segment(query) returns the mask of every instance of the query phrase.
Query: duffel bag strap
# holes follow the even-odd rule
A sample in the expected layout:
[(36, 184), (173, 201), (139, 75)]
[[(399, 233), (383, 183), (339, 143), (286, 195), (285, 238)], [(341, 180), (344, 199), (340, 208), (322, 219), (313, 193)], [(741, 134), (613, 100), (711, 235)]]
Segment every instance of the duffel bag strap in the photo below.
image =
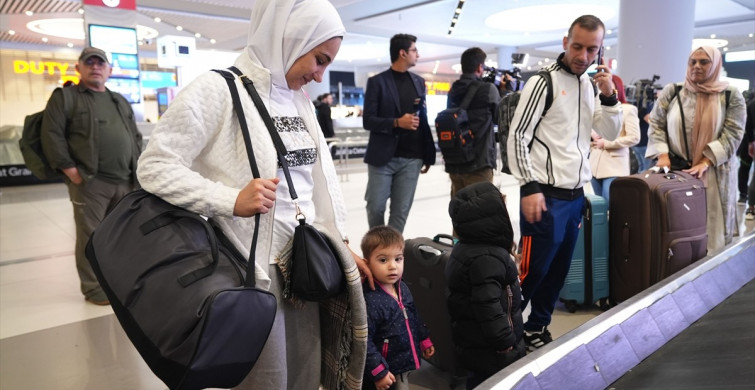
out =
[[(260, 178), (260, 174), (257, 166), (249, 133), (248, 127), (237, 89), (234, 81), (235, 77), (231, 73), (220, 70), (212, 70), (223, 76), (227, 83), (232, 97), (234, 109), (236, 112), (241, 128), (251, 169), (254, 178)], [(254, 271), (255, 263), (255, 250), (258, 237), (260, 220), (260, 215), (258, 212), (255, 216), (255, 224), (247, 267), (245, 285), (247, 287), (255, 287), (255, 275)]]

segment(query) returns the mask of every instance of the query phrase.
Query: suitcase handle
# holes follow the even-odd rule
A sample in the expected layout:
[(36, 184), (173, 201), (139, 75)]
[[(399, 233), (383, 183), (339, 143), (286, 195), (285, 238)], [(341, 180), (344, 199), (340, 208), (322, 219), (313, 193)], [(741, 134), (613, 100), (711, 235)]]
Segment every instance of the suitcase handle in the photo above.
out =
[(440, 243), (442, 238), (443, 239), (448, 240), (448, 245), (454, 246), (453, 245), (455, 244), (456, 240), (453, 236), (446, 234), (441, 234), (443, 233), (439, 234), (438, 234), (433, 237), (433, 241), (436, 242)]

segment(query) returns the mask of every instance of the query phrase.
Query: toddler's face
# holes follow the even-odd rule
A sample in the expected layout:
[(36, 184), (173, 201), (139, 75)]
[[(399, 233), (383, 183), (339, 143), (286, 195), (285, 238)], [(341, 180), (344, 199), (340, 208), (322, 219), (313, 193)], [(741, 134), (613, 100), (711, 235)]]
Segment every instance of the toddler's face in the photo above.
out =
[(379, 247), (375, 249), (367, 260), (370, 269), (375, 280), (384, 285), (389, 286), (395, 284), (402, 277), (404, 265), (403, 246), (387, 246), (385, 247)]

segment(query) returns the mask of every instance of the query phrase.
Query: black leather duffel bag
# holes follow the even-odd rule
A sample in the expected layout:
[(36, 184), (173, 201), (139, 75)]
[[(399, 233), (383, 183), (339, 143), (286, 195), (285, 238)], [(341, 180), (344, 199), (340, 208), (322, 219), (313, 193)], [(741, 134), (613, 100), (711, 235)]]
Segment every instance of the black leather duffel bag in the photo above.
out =
[(86, 254), (102, 287), (111, 303), (114, 312), (127, 335), (153, 372), (172, 389), (230, 388), (239, 384), (253, 367), (268, 337), (276, 312), (276, 298), (272, 294), (254, 287), (254, 263), (246, 261), (220, 231), (200, 216), (175, 206), (143, 190), (126, 194), (95, 230), (87, 246)]

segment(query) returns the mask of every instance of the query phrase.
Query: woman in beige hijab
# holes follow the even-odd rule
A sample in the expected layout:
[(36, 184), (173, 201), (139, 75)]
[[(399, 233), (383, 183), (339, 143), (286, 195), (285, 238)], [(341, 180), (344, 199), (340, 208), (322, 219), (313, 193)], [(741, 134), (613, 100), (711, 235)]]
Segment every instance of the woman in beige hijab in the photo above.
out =
[(717, 250), (730, 243), (737, 228), (736, 219), (736, 188), (738, 163), (735, 154), (744, 133), (745, 115), (745, 102), (740, 90), (719, 79), (722, 66), (722, 55), (717, 49), (703, 45), (693, 50), (689, 58), (685, 81), (677, 93), (677, 84), (668, 84), (661, 92), (650, 116), (649, 140), (646, 157), (658, 159), (656, 166), (671, 167), (670, 153), (690, 163), (688, 168), (682, 170), (702, 179), (706, 187), (708, 252)]

